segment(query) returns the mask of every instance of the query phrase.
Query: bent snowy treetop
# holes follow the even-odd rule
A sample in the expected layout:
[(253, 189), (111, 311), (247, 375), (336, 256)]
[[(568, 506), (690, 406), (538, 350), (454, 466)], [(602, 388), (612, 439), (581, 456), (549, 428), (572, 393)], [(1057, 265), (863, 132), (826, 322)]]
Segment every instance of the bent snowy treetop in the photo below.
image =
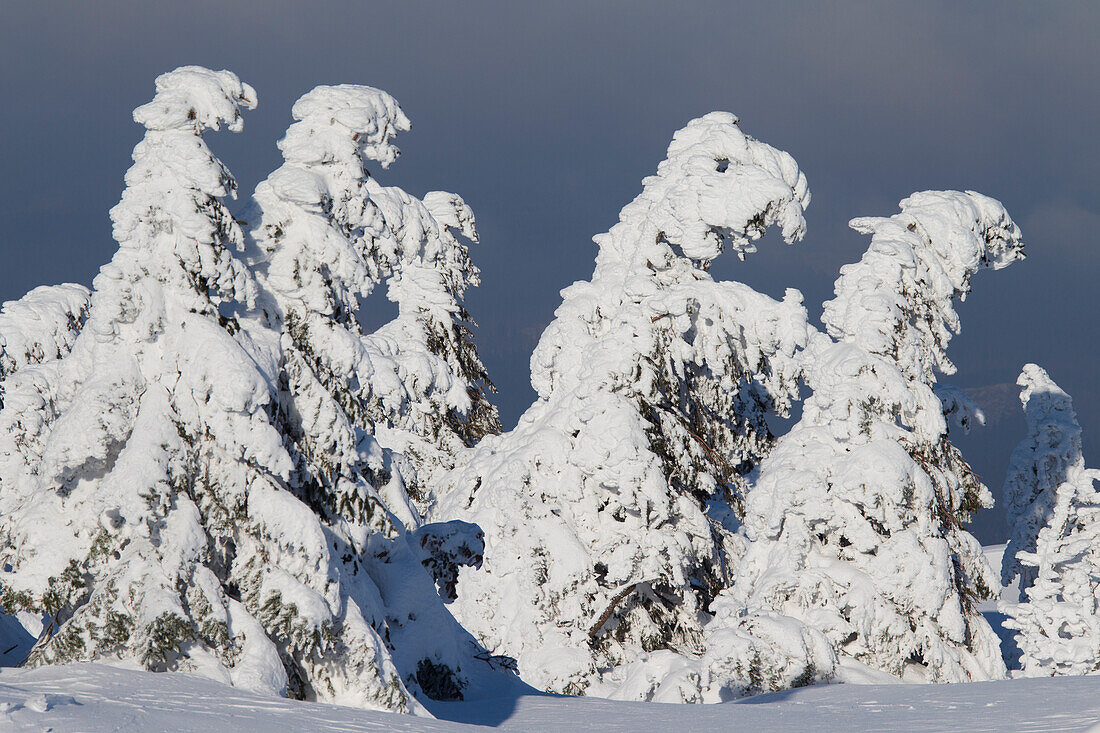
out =
[(133, 115), (134, 120), (149, 130), (183, 130), (198, 134), (208, 129), (218, 130), (224, 122), (231, 131), (238, 132), (243, 129), (243, 119), (240, 113), (240, 108), (253, 109), (257, 102), (255, 90), (229, 71), (216, 71), (196, 66), (185, 66), (158, 76), (155, 82), (156, 95), (150, 102), (135, 109)]
[(867, 217), (853, 219), (849, 225), (858, 232), (872, 235), (871, 245), (859, 262), (844, 266), (835, 286), (835, 298), (825, 303), (822, 321), (832, 337), (855, 344), (870, 353), (889, 356), (911, 377), (935, 382), (935, 373), (952, 374), (956, 370), (946, 355), (947, 344), (961, 326), (952, 301), (966, 299), (972, 274), (984, 267), (1001, 269), (1024, 256), (1019, 230), (998, 201), (974, 192), (927, 191), (914, 194), (900, 202), (900, 213), (887, 218)]

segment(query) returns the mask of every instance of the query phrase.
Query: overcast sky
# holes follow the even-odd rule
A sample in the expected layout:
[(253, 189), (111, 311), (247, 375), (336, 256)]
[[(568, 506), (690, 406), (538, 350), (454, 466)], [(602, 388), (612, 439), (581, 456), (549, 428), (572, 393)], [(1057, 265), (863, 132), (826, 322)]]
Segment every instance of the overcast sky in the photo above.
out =
[[(951, 381), (971, 392), (990, 413), (989, 426), (957, 442), (999, 499), (1008, 454), (1025, 430), (1013, 383), (1025, 361), (1039, 362), (1073, 396), (1085, 429), (1086, 459), (1100, 466), (1100, 389), (1096, 380), (1100, 210), (1100, 50), (1100, 3), (763, 3), (753, 6), (719, 2), (246, 2), (76, 2), (1, 0), (0, 28), (0, 299), (14, 299), (35, 285), (71, 280), (87, 284), (114, 251), (107, 211), (117, 202), (131, 149), (141, 135), (130, 111), (151, 97), (155, 75), (185, 63), (231, 69), (257, 89), (260, 102), (240, 134), (210, 134), (207, 140), (248, 193), (280, 160), (275, 143), (287, 125), (292, 101), (318, 83), (365, 83), (392, 92), (414, 123), (398, 141), (404, 156), (378, 179), (420, 194), (437, 188), (459, 192), (475, 210), (483, 242), (473, 250), (484, 284), (468, 298), (484, 360), (500, 389), (499, 404), (507, 428), (531, 402), (527, 358), (568, 284), (592, 273), (595, 234), (606, 230), (660, 160), (672, 133), (693, 117), (715, 109), (735, 112), (747, 133), (790, 152), (805, 171), (813, 193), (806, 240), (790, 248), (769, 237), (749, 262), (719, 262), (713, 271), (779, 297), (787, 286), (799, 288), (816, 318), (841, 265), (859, 258), (868, 240), (846, 228), (852, 216), (893, 214), (901, 197), (928, 188), (975, 189), (1001, 200), (1024, 231), (1029, 259), (1005, 271), (980, 273), (961, 312), (964, 328), (949, 352), (960, 369)], [(1003, 519), (996, 511), (976, 521), (975, 530), (987, 542), (1004, 537)]]

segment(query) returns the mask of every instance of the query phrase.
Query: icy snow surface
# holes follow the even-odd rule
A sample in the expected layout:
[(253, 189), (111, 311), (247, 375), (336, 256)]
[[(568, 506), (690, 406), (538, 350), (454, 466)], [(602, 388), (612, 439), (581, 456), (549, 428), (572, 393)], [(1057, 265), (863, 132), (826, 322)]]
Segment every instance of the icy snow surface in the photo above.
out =
[(648, 731), (691, 730), (800, 731), (935, 731), (939, 733), (997, 731), (1086, 731), (1100, 720), (1100, 677), (1045, 678), (942, 685), (834, 685), (803, 688), (714, 705), (675, 705), (533, 695), (470, 703), (436, 704), (434, 713), (473, 725), (265, 697), (196, 677), (171, 673), (145, 673), (91, 664), (30, 669), (0, 669), (0, 731), (100, 732), (121, 730), (230, 731), (237, 733), (283, 730), (336, 731), (474, 731), (488, 725), (505, 731)]

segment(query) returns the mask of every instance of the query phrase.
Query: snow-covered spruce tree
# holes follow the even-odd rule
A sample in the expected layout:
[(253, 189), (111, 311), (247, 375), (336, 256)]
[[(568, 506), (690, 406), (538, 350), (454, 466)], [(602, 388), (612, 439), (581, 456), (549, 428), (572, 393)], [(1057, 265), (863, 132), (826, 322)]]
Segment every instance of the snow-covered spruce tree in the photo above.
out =
[(1028, 435), (1014, 450), (1011, 456), (1003, 491), (1010, 536), (1002, 561), (1002, 584), (1007, 586), (1019, 577), (1019, 599), (1023, 602), (1036, 578), (1036, 568), (1017, 559), (1018, 552), (1035, 553), (1038, 534), (1051, 518), (1060, 488), (1068, 480), (1070, 472), (1081, 477), (1085, 467), (1082, 451), (1081, 432), (1070, 396), (1057, 386), (1044, 370), (1035, 364), (1027, 364), (1023, 369), (1017, 381), (1028, 427)]
[(394, 458), (378, 444), (371, 432), (367, 412), (374, 394), (403, 391), (392, 360), (366, 347), (359, 319), (360, 299), (371, 294), (386, 270), (386, 252), (395, 249), (394, 243), (378, 241), (389, 235), (378, 208), (366, 195), (364, 160), (378, 160), (384, 167), (398, 156), (390, 139), (409, 124), (392, 97), (376, 89), (346, 85), (316, 88), (297, 101), (292, 112), (296, 120), (279, 144), (286, 162), (258, 185), (249, 217), (255, 220), (251, 233), (261, 252), (255, 267), (265, 291), (271, 295), (281, 336), (279, 374), (280, 414), (296, 460), (295, 481), (303, 498), (325, 517), (341, 517), (374, 531), (392, 534), (391, 514), (412, 529), (419, 523), (392, 464)]
[(594, 238), (599, 250), (592, 280), (572, 284), (532, 357), (532, 383), (539, 396), (511, 433), (485, 437), (445, 479), (437, 515), (475, 521), (486, 533), (486, 557), (480, 573), (463, 575), (456, 615), (492, 651), (517, 657), (523, 679), (545, 690), (582, 694), (609, 669), (650, 650), (671, 649), (689, 655), (700, 652), (705, 611), (716, 592), (727, 584), (726, 528), (721, 524), (743, 500), (744, 477), (773, 442), (764, 418), (771, 410), (784, 414), (797, 390), (796, 350), (807, 341), (806, 313), (795, 290), (780, 303), (736, 282), (715, 282), (706, 270), (725, 249), (743, 257), (768, 227), (778, 225), (788, 243), (802, 237), (809, 194), (804, 176), (789, 155), (743, 134), (733, 114), (711, 113), (690, 123), (673, 137), (666, 158), (610, 231)]
[[(447, 616), (424, 564), (446, 585), (456, 556), (475, 562), (478, 548), (463, 527), (426, 527), (399, 543), (369, 529), (396, 520), (320, 512), (305, 501), (276, 397), (275, 377), (279, 372), (278, 333), (266, 330), (258, 307), (269, 305), (249, 270), (234, 252), (245, 240), (221, 199), (234, 193), (234, 180), (205, 145), (201, 133), (224, 124), (240, 130), (239, 106), (254, 106), (254, 92), (230, 73), (187, 66), (159, 77), (155, 99), (134, 112), (147, 134), (135, 149), (122, 200), (111, 212), (120, 249), (95, 280), (88, 320), (68, 355), (49, 364), (25, 367), (15, 374), (26, 385), (0, 411), (0, 606), (48, 614), (47, 630), (29, 657), (30, 664), (106, 658), (129, 659), (151, 670), (184, 669), (268, 692), (395, 710), (421, 709), (410, 695), (418, 689), (444, 696), (456, 690), (424, 687), (454, 685), (454, 674), (414, 647), (392, 610), (416, 608), (429, 621)], [(431, 644), (470, 647), (470, 637), (451, 636)], [(32, 378), (49, 368), (49, 379)]]
[[(430, 191), (422, 201), (395, 187), (380, 186), (365, 167), (372, 162), (387, 168), (400, 154), (391, 139), (410, 124), (394, 98), (379, 90), (357, 85), (319, 86), (299, 100), (292, 111), (296, 121), (279, 144), (287, 163), (257, 188), (254, 236), (263, 251), (271, 253), (263, 270), (284, 314), (283, 329), (290, 354), (285, 388), (298, 396), (291, 412), (299, 435), (308, 437), (303, 453), (322, 474), (340, 470), (357, 450), (350, 437), (355, 428), (373, 433), (371, 441), (397, 452), (406, 487), (422, 510), (430, 504), (434, 477), (453, 466), (453, 456), (488, 433), (500, 432), (497, 413), (484, 394), (492, 388), (474, 346), (461, 296), (479, 280), (466, 248), (455, 233), (476, 241), (473, 215), (458, 195)], [(397, 318), (371, 333), (363, 333), (363, 300), (383, 283), (399, 310)], [(375, 482), (393, 469), (376, 465), (352, 470)], [(407, 523), (415, 523), (410, 513), (391, 507)], [(369, 452), (376, 464), (382, 454), (375, 448)], [(334, 411), (341, 412), (350, 420), (344, 425)]]
[(1080, 453), (1080, 432), (1068, 397), (1039, 366), (1028, 364), (1019, 378), (1030, 433), (1013, 454), (1009, 480), (1018, 520), (1008, 548), (1016, 547), (1010, 567), (1006, 550), (1006, 568), (1029, 582), (1019, 604), (1002, 604), (1006, 628), (1015, 629), (1023, 673), (1029, 676), (1079, 675), (1100, 673), (1100, 496), (1094, 483), (1100, 479), (1100, 471), (1086, 469)]
[[(84, 286), (73, 284), (64, 284), (56, 286), (39, 286), (18, 300), (5, 302), (0, 309), (0, 411), (3, 407), (5, 392), (9, 389), (20, 392), (18, 371), (27, 366), (39, 365), (59, 359), (68, 353), (87, 316), (90, 292)], [(0, 610), (0, 666), (10, 666), (21, 662), (29, 650), (28, 643), (34, 639), (23, 628), (21, 621), (30, 621), (27, 614), (21, 614), (21, 618), (10, 616)]]
[(4, 403), (4, 382), (22, 367), (52, 361), (67, 355), (87, 316), (90, 292), (84, 286), (68, 283), (62, 285), (37, 287), (18, 300), (4, 302), (0, 310), (0, 410)]
[[(292, 112), (296, 120), (279, 144), (286, 162), (258, 186), (250, 214), (257, 251), (255, 266), (280, 337), (278, 416), (296, 465), (289, 482), (295, 494), (350, 541), (360, 559), (349, 568), (353, 576), (360, 567), (374, 589), (369, 596), (355, 598), (364, 608), (377, 597), (376, 619), (384, 619), (384, 635), (407, 684), (433, 697), (460, 697), (476, 671), (487, 671), (484, 652), (444, 609), (432, 579), (446, 600), (454, 600), (457, 566), (478, 564), (482, 548), (480, 530), (463, 522), (424, 525), (406, 493), (398, 459), (373, 436), (379, 409), (405, 403), (436, 388), (431, 384), (406, 384), (406, 346), (423, 360), (416, 344), (396, 343), (385, 349), (362, 333), (359, 302), (393, 271), (402, 250), (375, 199), (393, 195), (367, 193), (367, 160), (386, 166), (398, 156), (391, 138), (409, 124), (391, 96), (370, 86), (318, 86), (298, 100)], [(426, 374), (411, 375), (451, 384), (455, 379), (437, 359)]]
[[(266, 390), (263, 377), (227, 330), (236, 326), (222, 308), (252, 296), (253, 282), (231, 252), (241, 235), (220, 199), (233, 191), (233, 181), (198, 135), (224, 122), (240, 129), (239, 105), (254, 105), (254, 93), (231, 74), (187, 67), (159, 77), (154, 101), (135, 110), (135, 119), (148, 129), (135, 151), (122, 200), (111, 212), (120, 249), (96, 278), (88, 320), (68, 355), (48, 365), (46, 379), (35, 379), (43, 369), (23, 368), (25, 389), (12, 393), (1, 416), (4, 460), (0, 512), (4, 542), (3, 605), (49, 613), (52, 623), (32, 655), (31, 663), (90, 658), (113, 652), (139, 659), (152, 669), (173, 663), (186, 637), (200, 639), (188, 607), (226, 610), (224, 600), (210, 597), (219, 587), (199, 557), (208, 553), (197, 507), (209, 499), (199, 493), (217, 486), (234, 462), (242, 475), (249, 472), (244, 459), (268, 458), (282, 449), (276, 432), (263, 429)], [(209, 638), (227, 631), (214, 612), (202, 630)], [(209, 465), (201, 475), (192, 465), (201, 459)]]
[(901, 201), (901, 212), (891, 217), (853, 219), (852, 227), (873, 237), (861, 262), (844, 267), (822, 318), (832, 339), (818, 333), (805, 354), (806, 381), (813, 394), (804, 403), (803, 417), (766, 458), (748, 498), (742, 532), (748, 545), (731, 587), (714, 601), (715, 620), (708, 627), (702, 678), (711, 695), (726, 696), (806, 684), (833, 676), (842, 660), (851, 659), (889, 674), (941, 682), (996, 678), (1005, 675), (996, 637), (975, 606), (998, 586), (977, 542), (962, 526), (974, 510), (991, 505), (989, 493), (949, 440), (943, 405), (932, 390), (936, 375), (955, 371), (944, 350), (960, 326), (952, 302), (968, 294), (971, 276), (982, 267), (1000, 268), (1023, 256), (1019, 231), (998, 202), (972, 192), (922, 192)]
[(435, 485), (454, 464), (456, 455), (485, 436), (502, 431), (497, 410), (488, 400), (487, 393), (496, 391), (474, 345), (471, 328), (473, 322), (462, 301), (468, 287), (479, 285), (479, 274), (462, 239), (478, 241), (473, 213), (459, 195), (437, 191), (428, 192), (421, 200), (396, 187), (382, 187), (372, 178), (366, 182), (371, 198), (383, 213), (386, 226), (398, 249), (387, 255), (387, 297), (398, 305), (398, 317), (367, 336), (368, 349), (385, 355), (395, 367), (401, 390), (375, 394), (366, 413), (381, 443), (406, 457), (403, 464), (407, 487), (420, 509), (426, 510), (435, 502)]

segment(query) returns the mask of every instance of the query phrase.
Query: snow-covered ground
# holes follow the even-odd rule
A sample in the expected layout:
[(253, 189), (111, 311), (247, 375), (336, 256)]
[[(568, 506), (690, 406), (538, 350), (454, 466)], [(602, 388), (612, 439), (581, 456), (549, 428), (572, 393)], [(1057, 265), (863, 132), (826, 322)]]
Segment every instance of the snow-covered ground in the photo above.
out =
[[(763, 695), (719, 705), (672, 705), (526, 694), (456, 703), (433, 703), (430, 707), (437, 720), (266, 697), (228, 687), (210, 680), (181, 674), (152, 674), (93, 663), (32, 669), (0, 668), (0, 731), (179, 731), (248, 733), (252, 731), (293, 730), (326, 731), (443, 731), (484, 730), (486, 725), (502, 731), (665, 731), (673, 729), (772, 731), (934, 731), (938, 733), (994, 731), (1086, 731), (1095, 725), (1100, 733), (1100, 677), (1064, 677), (943, 685), (875, 684), (825, 685)], [(20, 642), (22, 655), (33, 639), (11, 616), (0, 620), (20, 632), (7, 637)], [(1004, 546), (985, 547), (986, 558), (998, 569)], [(995, 602), (981, 608), (1002, 635)], [(1005, 588), (1002, 599), (1015, 601), (1016, 588)]]
[(671, 730), (790, 731), (934, 731), (938, 733), (1085, 731), (1100, 721), (1100, 677), (1064, 677), (943, 685), (827, 685), (764, 695), (718, 705), (677, 705), (617, 702), (590, 698), (532, 696), (436, 706), (435, 715), (455, 721), (435, 720), (264, 697), (227, 687), (206, 679), (171, 673), (155, 674), (84, 664), (23, 670), (0, 669), (0, 730), (96, 733), (102, 731), (230, 731), (240, 733), (283, 730), (324, 731), (449, 731), (486, 730), (479, 725), (495, 726), (502, 731), (667, 731)]

